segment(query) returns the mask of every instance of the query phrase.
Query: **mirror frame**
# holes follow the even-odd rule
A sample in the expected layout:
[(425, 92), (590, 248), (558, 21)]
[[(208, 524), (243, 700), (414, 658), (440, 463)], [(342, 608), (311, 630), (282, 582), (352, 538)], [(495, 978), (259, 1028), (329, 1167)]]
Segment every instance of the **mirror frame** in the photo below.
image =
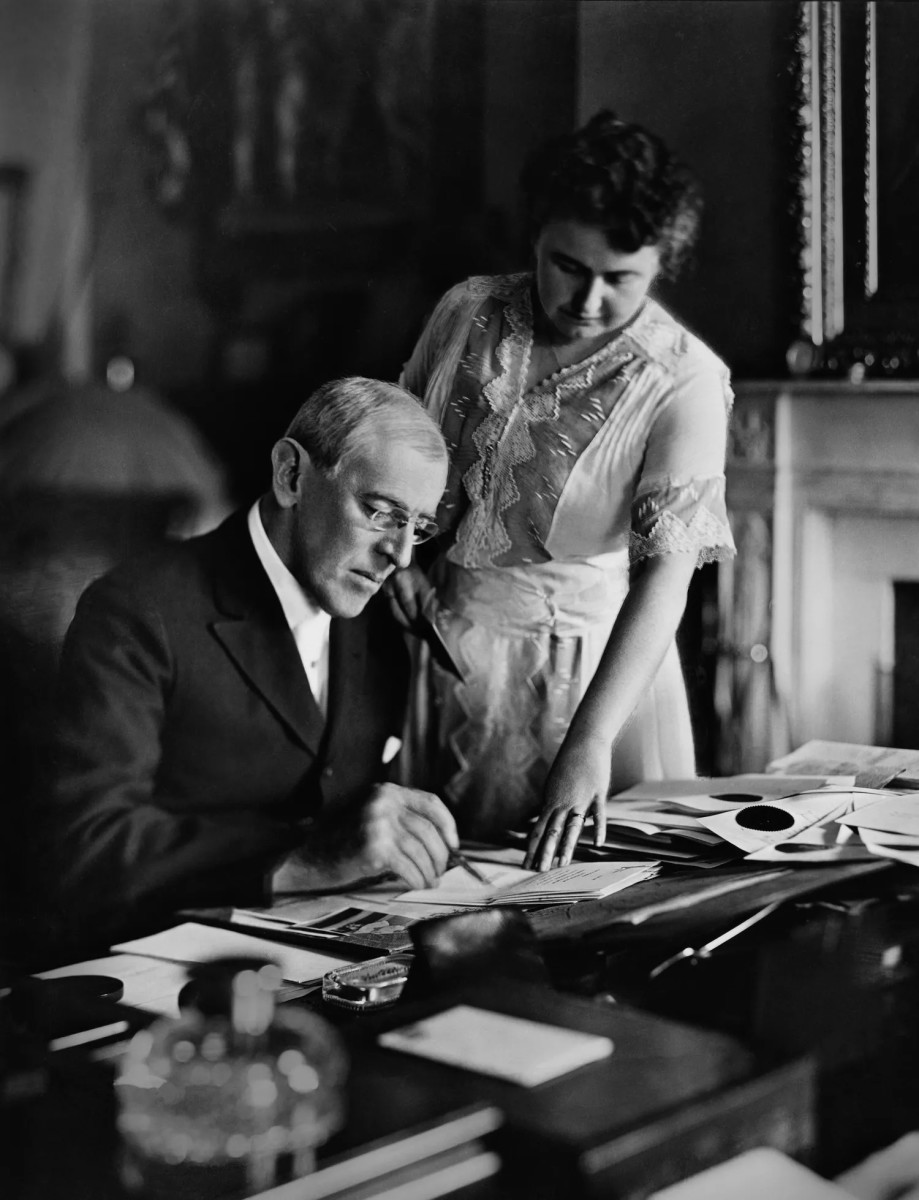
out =
[(796, 257), (797, 339), (788, 350), (788, 364), (793, 374), (847, 376), (857, 382), (866, 376), (919, 377), (919, 285), (890, 284), (881, 274), (879, 214), (885, 197), (879, 195), (878, 150), (878, 29), (890, 0), (798, 0), (793, 57)]

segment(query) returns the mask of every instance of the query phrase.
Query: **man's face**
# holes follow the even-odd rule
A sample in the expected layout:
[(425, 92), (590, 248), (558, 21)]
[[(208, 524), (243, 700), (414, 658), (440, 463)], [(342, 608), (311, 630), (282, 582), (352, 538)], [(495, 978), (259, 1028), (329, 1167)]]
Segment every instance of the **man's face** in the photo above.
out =
[(393, 571), (410, 563), (413, 549), (413, 523), (388, 531), (373, 528), (370, 517), (374, 510), (395, 510), (410, 517), (432, 520), (446, 482), (446, 463), (408, 445), (403, 437), (382, 426), (371, 441), (352, 450), (333, 476), (317, 468), (307, 459), (300, 464), (299, 499), (290, 512), (289, 538), (284, 556), (286, 564), (311, 599), (323, 610), (336, 617), (356, 617)]

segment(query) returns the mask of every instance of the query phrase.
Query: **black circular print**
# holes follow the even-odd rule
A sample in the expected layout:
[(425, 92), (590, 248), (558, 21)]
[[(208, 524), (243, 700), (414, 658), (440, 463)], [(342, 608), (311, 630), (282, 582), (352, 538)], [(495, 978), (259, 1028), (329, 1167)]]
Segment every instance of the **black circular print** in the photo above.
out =
[(785, 830), (793, 826), (795, 822), (793, 816), (783, 809), (765, 804), (758, 804), (743, 809), (736, 813), (736, 822), (743, 827), (754, 830), (768, 832)]
[(722, 794), (710, 793), (712, 799), (736, 802), (747, 801), (753, 803), (757, 803), (761, 801), (761, 795), (738, 792), (730, 792)]

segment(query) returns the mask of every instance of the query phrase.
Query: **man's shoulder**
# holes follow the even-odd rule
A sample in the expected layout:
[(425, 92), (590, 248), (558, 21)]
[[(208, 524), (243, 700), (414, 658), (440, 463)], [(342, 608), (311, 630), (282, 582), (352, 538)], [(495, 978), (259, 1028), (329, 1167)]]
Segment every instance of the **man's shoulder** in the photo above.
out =
[(236, 512), (213, 531), (185, 540), (170, 542), (152, 551), (126, 559), (90, 585), (83, 598), (90, 602), (116, 597), (126, 600), (133, 599), (145, 607), (173, 607), (210, 588), (210, 580), (226, 565), (232, 565), (241, 551), (245, 549), (248, 535), (244, 513)]

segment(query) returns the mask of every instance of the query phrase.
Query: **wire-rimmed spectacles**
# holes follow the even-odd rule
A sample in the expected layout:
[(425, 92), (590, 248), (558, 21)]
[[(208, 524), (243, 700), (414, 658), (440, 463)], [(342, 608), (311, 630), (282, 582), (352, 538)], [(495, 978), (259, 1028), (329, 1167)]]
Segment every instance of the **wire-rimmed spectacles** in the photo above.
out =
[(383, 504), (365, 497), (359, 496), (357, 498), (371, 528), (380, 532), (397, 532), (411, 525), (411, 540), (413, 545), (418, 545), (433, 539), (441, 530), (436, 522), (424, 517), (414, 517), (400, 508)]

